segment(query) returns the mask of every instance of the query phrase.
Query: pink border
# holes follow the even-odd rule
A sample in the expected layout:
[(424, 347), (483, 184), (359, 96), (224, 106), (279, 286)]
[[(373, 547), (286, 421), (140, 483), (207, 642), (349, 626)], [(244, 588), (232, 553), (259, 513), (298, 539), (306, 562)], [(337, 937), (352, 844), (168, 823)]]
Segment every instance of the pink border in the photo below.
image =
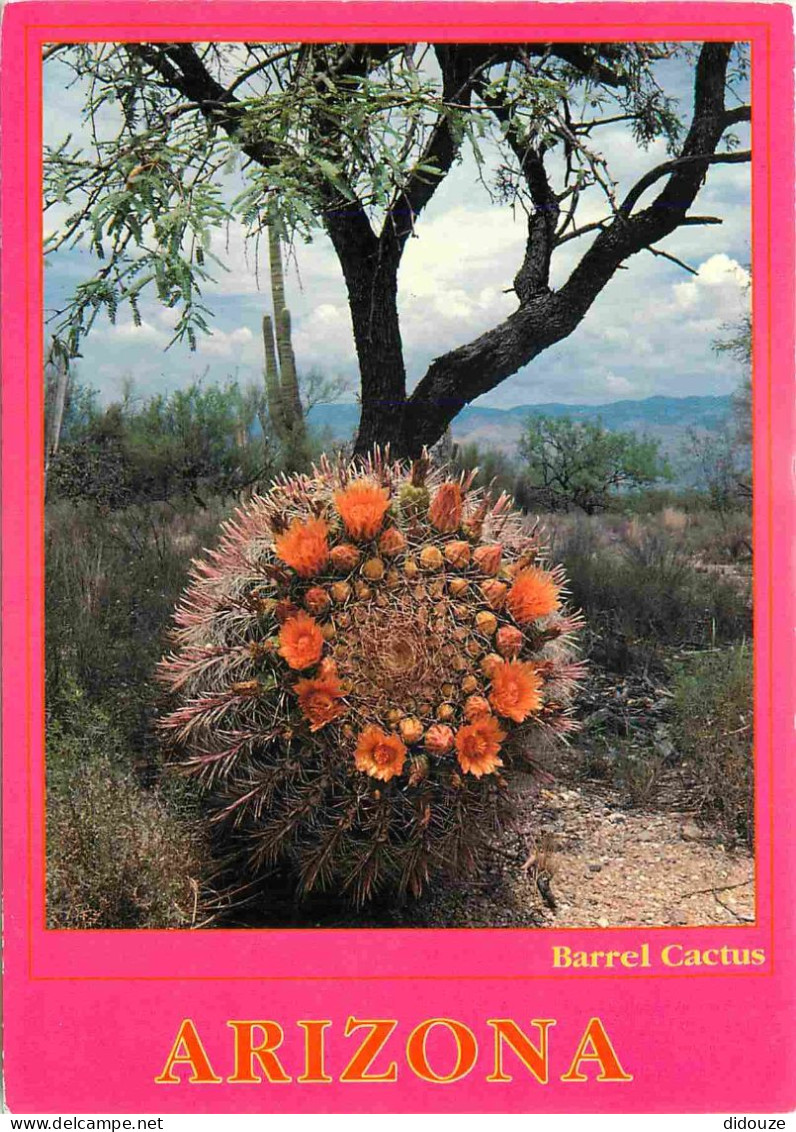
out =
[[(4, 11), (2, 92), (3, 340), (3, 686), (6, 997), (6, 1062), (10, 1105), (14, 1111), (419, 1111), (677, 1111), (784, 1110), (794, 1100), (792, 1054), (784, 1040), (791, 996), (793, 913), (787, 898), (792, 860), (785, 838), (793, 802), (792, 596), (790, 591), (793, 311), (793, 34), (790, 8), (785, 4), (707, 3), (369, 3), (170, 3), (75, 0), (71, 3), (15, 3)], [(430, 35), (440, 39), (745, 39), (753, 41), (753, 184), (756, 627), (757, 922), (730, 928), (589, 931), (477, 930), (420, 931), (45, 932), (43, 914), (42, 470), (40, 185), (41, 119), (40, 44), (61, 39), (413, 39)], [(399, 1089), (294, 1088), (281, 1092), (226, 1085), (205, 1089), (153, 1085), (182, 1017), (194, 1016), (214, 1061), (228, 1059), (224, 1019), (276, 1017), (288, 1028), (297, 1018), (333, 1018), (340, 1034), (347, 1014), (398, 1019), (406, 1033), (420, 1019), (442, 1015), (469, 1021), (485, 1040), (487, 1017), (558, 1018), (556, 1037), (568, 1052), (589, 1016), (600, 1015), (635, 1079), (631, 1086), (529, 1087), (518, 1071), (514, 1085), (486, 1086), (479, 1071), (444, 1093), (403, 1071)], [(769, 962), (755, 970), (553, 973), (549, 948), (560, 941), (579, 948), (633, 948), (643, 941), (698, 947), (765, 947)], [(46, 1090), (32, 1069), (56, 1026), (63, 1055), (49, 1065)], [(118, 1052), (112, 1066), (93, 1077), (90, 1065), (112, 1037)]]

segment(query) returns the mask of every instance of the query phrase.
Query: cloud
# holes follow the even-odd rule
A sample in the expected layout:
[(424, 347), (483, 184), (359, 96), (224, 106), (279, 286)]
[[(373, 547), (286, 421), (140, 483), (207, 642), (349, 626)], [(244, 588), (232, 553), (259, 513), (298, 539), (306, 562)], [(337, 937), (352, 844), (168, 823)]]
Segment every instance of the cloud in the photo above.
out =
[(744, 295), (750, 283), (750, 273), (736, 261), (724, 253), (717, 253), (699, 265), (697, 276), (678, 284), (674, 289), (676, 303), (687, 311), (707, 306), (714, 307), (720, 305), (731, 308), (729, 314), (739, 314)]

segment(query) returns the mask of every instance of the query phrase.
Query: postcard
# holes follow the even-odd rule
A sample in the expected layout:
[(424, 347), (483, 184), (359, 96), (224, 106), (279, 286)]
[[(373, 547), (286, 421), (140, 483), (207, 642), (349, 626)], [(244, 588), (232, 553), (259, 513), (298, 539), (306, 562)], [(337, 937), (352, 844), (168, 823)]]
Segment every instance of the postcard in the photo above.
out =
[(778, 3), (326, 2), (19, 0), (5, 6), (2, 31), (2, 541), (4, 1084), (11, 1113), (782, 1113), (794, 1106), (793, 679), (794, 36), (792, 7)]

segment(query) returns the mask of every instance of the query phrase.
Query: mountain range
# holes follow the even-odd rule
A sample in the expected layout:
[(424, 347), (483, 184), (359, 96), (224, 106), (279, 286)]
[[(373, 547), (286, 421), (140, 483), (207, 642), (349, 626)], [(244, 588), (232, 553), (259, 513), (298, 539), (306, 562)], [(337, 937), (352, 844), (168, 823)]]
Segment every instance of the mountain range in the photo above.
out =
[[(586, 405), (553, 403), (521, 405), (506, 409), (467, 405), (451, 424), (453, 436), (458, 443), (476, 442), (482, 447), (512, 451), (523, 431), (525, 421), (531, 416), (567, 417), (579, 421), (600, 421), (608, 430), (633, 432), (659, 440), (662, 453), (674, 456), (688, 431), (715, 432), (726, 422), (732, 411), (732, 396), (726, 395), (680, 397), (654, 396), (641, 400), (622, 400), (600, 405)], [(328, 433), (333, 439), (344, 440), (353, 436), (359, 421), (359, 404), (351, 402), (314, 405), (307, 418), (311, 425)]]

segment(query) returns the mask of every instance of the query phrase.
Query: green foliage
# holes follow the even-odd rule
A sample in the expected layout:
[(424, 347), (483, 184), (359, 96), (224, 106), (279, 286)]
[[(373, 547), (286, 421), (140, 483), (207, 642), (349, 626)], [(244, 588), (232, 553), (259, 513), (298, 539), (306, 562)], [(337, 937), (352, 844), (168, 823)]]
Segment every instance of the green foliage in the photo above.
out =
[(753, 702), (753, 668), (751, 647), (741, 646), (693, 656), (682, 662), (675, 674), (673, 737), (695, 782), (699, 809), (704, 817), (716, 823), (731, 841), (742, 840), (752, 847), (754, 839), (753, 744), (752, 718)]
[(522, 503), (517, 490), (517, 471), (515, 463), (507, 453), (493, 448), (479, 449), (477, 443), (471, 442), (460, 446), (455, 446), (453, 464), (457, 471), (471, 471), (477, 468), (478, 472), (474, 482), (475, 487), (487, 488), (491, 486), (493, 493), (505, 492), (515, 496), (518, 506)]
[[(592, 184), (613, 203), (613, 187), (602, 157), (588, 144), (593, 123), (571, 128), (570, 107), (578, 105), (588, 120), (618, 114), (628, 121), (638, 144), (645, 146), (662, 137), (672, 146), (683, 131), (675, 102), (661, 90), (653, 65), (681, 51), (674, 45), (641, 44), (585, 45), (561, 53), (530, 45), (532, 67), (516, 48), (500, 48), (467, 69), (468, 97), (442, 86), (434, 48), (423, 44), (82, 44), (62, 45), (48, 54), (48, 65), (64, 68), (84, 86), (91, 141), (86, 144), (71, 136), (45, 150), (45, 210), (66, 203), (70, 210), (47, 241), (47, 251), (84, 244), (98, 260), (93, 276), (79, 284), (54, 329), (73, 357), (101, 310), (113, 321), (123, 306), (140, 322), (140, 304), (148, 291), (178, 312), (174, 338), (195, 346), (197, 333), (207, 332), (210, 313), (201, 295), (213, 269), (224, 267), (211, 251), (212, 234), (230, 221), (240, 221), (253, 239), (276, 221), (284, 237), (296, 232), (308, 238), (321, 223), (330, 202), (356, 204), (377, 224), (391, 213), (410, 183), (436, 183), (449, 172), (433, 144), (442, 129), (448, 131), (455, 149), (469, 147), (485, 174), (485, 143), (497, 144), (503, 154), (495, 189), (504, 199), (525, 200), (528, 193), (516, 154), (529, 144), (566, 150), (575, 203)], [(507, 116), (520, 149), (507, 144)], [(476, 80), (482, 97), (471, 100), (469, 92)]]
[(162, 501), (188, 496), (201, 503), (205, 494), (229, 494), (255, 484), (273, 469), (274, 457), (268, 434), (252, 438), (256, 422), (264, 423), (264, 392), (253, 388), (243, 390), (233, 381), (222, 387), (193, 385), (166, 395), (158, 394), (138, 405), (131, 396), (100, 411), (92, 397), (87, 414), (68, 420), (60, 450), (53, 461), (50, 485), (51, 498), (87, 499), (114, 509), (146, 501)]
[(589, 514), (605, 508), (615, 494), (623, 490), (652, 484), (671, 475), (670, 470), (660, 455), (658, 442), (629, 433), (608, 431), (601, 423), (575, 422), (565, 417), (528, 417), (525, 432), (518, 445), (525, 479), (537, 495), (538, 504), (552, 510), (577, 507)]

